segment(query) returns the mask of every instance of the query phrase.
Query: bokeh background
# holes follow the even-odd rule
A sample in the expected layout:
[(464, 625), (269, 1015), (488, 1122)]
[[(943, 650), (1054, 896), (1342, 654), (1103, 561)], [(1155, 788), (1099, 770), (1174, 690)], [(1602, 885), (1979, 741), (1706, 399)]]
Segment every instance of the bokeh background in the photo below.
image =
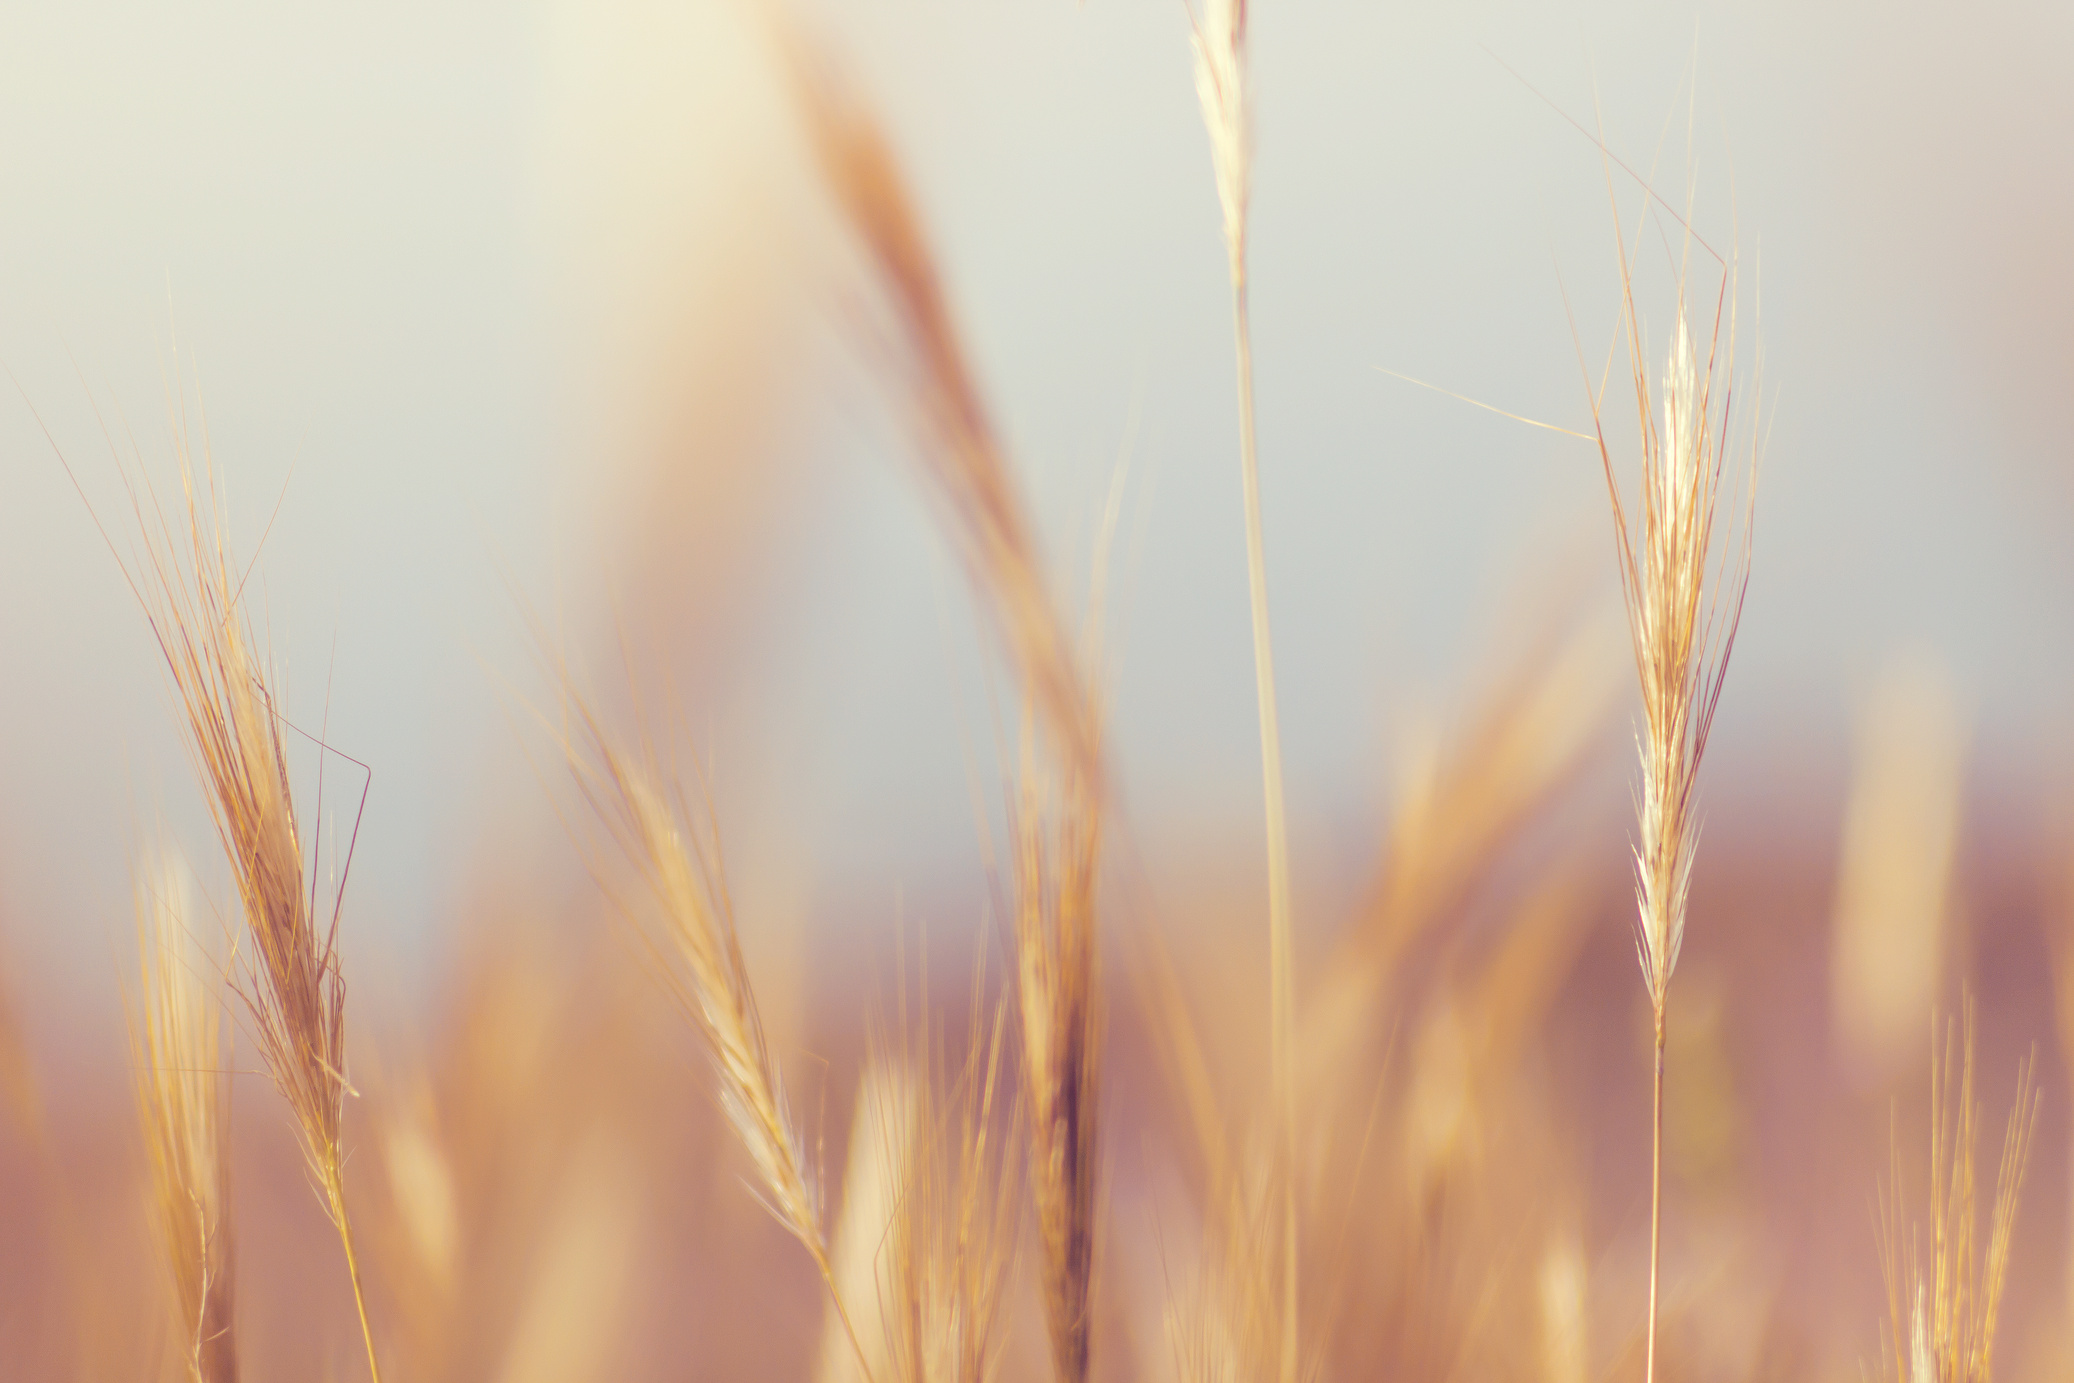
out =
[[(784, 96), (752, 24), (715, 2), (401, 6), (9, 5), (0, 49), (0, 957), (30, 1048), (59, 1093), (64, 1072), (124, 1100), (120, 975), (128, 971), (131, 858), (160, 836), (211, 847), (142, 616), (93, 518), (124, 541), (124, 466), (165, 476), (173, 453), (171, 409), (203, 428), (286, 682), (290, 714), (374, 767), (348, 898), (348, 969), (369, 1041), (434, 1025), (484, 917), (511, 899), (583, 914), (589, 883), (554, 806), (534, 710), (549, 655), (610, 678), (623, 641), (672, 681), (673, 713), (709, 759), (756, 953), (807, 975), (836, 973), (920, 919), (933, 933), (980, 929), (989, 885), (972, 790), (995, 766), (986, 642), (954, 559), (919, 498), (897, 416), (859, 359), (841, 239), (833, 232)], [(1739, 248), (1748, 302), (1760, 303), (1766, 440), (1749, 605), (1706, 777), (1708, 841), (1689, 953), (1747, 1088), (1814, 1048), (1848, 1065), (1834, 965), (1850, 908), (1927, 910), (1937, 962), (1903, 985), (1949, 1001), (1970, 976), (1987, 1009), (1983, 1072), (2001, 1090), (2018, 1053), (2047, 1051), (2045, 1143), (2025, 1261), (2057, 1285), (2068, 1222), (2045, 934), (2073, 838), (2074, 18), (2063, 6), (1257, 4), (1254, 283), (1267, 539), (1305, 944), (1318, 953), (1359, 905), (1428, 742), (1548, 620), (1618, 600), (1597, 454), (1384, 371), (1574, 429), (1588, 423), (1581, 352), (1594, 363), (1616, 326), (1616, 242), (1603, 161), (1566, 112), (1657, 179), (1711, 243)], [(1125, 870), (1177, 910), (1259, 898), (1260, 827), (1223, 249), (1179, 0), (889, 0), (800, 7), (886, 115), (1063, 590), (1077, 603), (1114, 493), (1117, 559), (1107, 591)], [(1576, 1002), (1602, 999), (1606, 1121), (1635, 1129), (1637, 986), (1624, 988), (1624, 699), (1564, 814), (1604, 856)], [(1779, 1177), (1773, 1260), (1818, 1278), (1855, 1255), (1876, 1266), (1869, 1182)], [(1882, 804), (1956, 861), (1856, 904), (1837, 862), (1842, 841)], [(1845, 1139), (1814, 1094), (1754, 1100), (1746, 1157), (1761, 1173), (1825, 1161)], [(1858, 1144), (1878, 1143), (1886, 1086), (1861, 1080)], [(1876, 1272), (1841, 1296), (1870, 1347)], [(1792, 1207), (1847, 1205), (1805, 1243)], [(327, 778), (326, 811), (350, 813), (358, 786)], [(1611, 200), (1632, 230), (1635, 184), (1611, 174)], [(1589, 1177), (1619, 1185), (1623, 1154), (1594, 1154)], [(1632, 1199), (1602, 1201), (1608, 1237), (1632, 1221)]]

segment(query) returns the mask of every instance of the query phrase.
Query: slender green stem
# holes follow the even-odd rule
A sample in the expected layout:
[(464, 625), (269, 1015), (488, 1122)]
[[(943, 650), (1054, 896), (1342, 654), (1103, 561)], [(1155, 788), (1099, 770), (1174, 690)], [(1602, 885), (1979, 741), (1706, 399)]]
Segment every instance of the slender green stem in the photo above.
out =
[(1281, 1381), (1294, 1383), (1298, 1369), (1298, 1284), (1293, 989), (1293, 927), (1282, 766), (1267, 594), (1254, 411), (1253, 373), (1244, 248), (1242, 244), (1232, 246), (1232, 276), (1245, 517), (1251, 611), (1262, 754), (1269, 897), (1272, 1072), (1281, 1143), (1282, 1277)]
[(1655, 1029), (1650, 1250), (1647, 1339), (1645, 1357), (1645, 1383), (1654, 1383), (1659, 1289), (1664, 1075), (1666, 1038), (1665, 1006), (1659, 1005), (1655, 1015)]

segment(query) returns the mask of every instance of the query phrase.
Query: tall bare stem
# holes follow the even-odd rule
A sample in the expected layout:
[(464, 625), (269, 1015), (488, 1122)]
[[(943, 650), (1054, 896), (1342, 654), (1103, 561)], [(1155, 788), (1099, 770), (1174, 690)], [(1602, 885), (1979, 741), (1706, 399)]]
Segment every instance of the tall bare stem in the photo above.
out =
[(1297, 1303), (1298, 1299), (1292, 905), (1288, 861), (1286, 816), (1262, 529), (1248, 298), (1247, 243), (1251, 142), (1246, 36), (1247, 0), (1212, 0), (1204, 16), (1192, 18), (1198, 92), (1209, 136), (1228, 249), (1232, 295), (1251, 620), (1262, 755), (1269, 900), (1272, 1078), (1280, 1151), (1281, 1284), (1280, 1377), (1292, 1383), (1297, 1373)]

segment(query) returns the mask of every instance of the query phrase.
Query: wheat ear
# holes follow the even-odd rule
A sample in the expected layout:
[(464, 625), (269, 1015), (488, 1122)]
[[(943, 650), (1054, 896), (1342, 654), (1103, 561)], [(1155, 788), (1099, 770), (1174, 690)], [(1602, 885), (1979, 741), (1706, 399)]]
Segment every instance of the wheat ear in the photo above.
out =
[(234, 579), (212, 488), (204, 506), (181, 430), (180, 471), (183, 504), (177, 520), (168, 518), (148, 484), (130, 496), (144, 541), (146, 571), (133, 579), (167, 667), (218, 834), (236, 877), (249, 949), (232, 980), (269, 1073), (289, 1106), (320, 1202), (340, 1235), (372, 1379), (381, 1378), (347, 1206), (341, 1129), (345, 1094), (345, 987), (336, 943), (343, 881), (327, 916), (320, 919), (313, 885), (306, 890), (302, 846), (277, 713), (242, 605), (242, 579)]
[(1624, 238), (1621, 242), (1622, 324), (1629, 355), (1641, 450), (1639, 513), (1631, 525), (1596, 393), (1592, 395), (1594, 425), (1615, 525), (1621, 579), (1643, 704), (1635, 857), (1638, 903), (1638, 954), (1653, 1012), (1654, 1050), (1649, 1303), (1644, 1377), (1653, 1383), (1660, 1270), (1663, 1097), (1668, 987), (1682, 946), (1692, 866), (1699, 833), (1696, 786), (1747, 592), (1758, 431), (1752, 416), (1741, 535), (1725, 555), (1716, 550), (1720, 493), (1730, 450), (1736, 350), (1734, 266), (1725, 264), (1710, 337), (1696, 344), (1691, 334), (1681, 271), (1674, 337), (1662, 381), (1663, 417), (1655, 409)]
[(1056, 1370), (1068, 1383), (1082, 1383), (1091, 1367), (1090, 1304), (1095, 1267), (1101, 1019), (1097, 983), (1096, 890), (1099, 881), (1105, 787), (1100, 706), (1044, 579), (1031, 521), (953, 322), (932, 255), (889, 143), (870, 112), (796, 41), (786, 40), (807, 127), (833, 197), (871, 269), (886, 310), (883, 358), (898, 370), (917, 426), (931, 494), (1026, 695), (1046, 752), (1043, 766), (1027, 752), (1012, 816), (1018, 999), (1046, 1304)]
[(1975, 1088), (1976, 1016), (1970, 995), (1958, 1023), (1947, 1027), (1941, 1051), (1933, 1050), (1931, 1067), (1930, 1262), (1925, 1272), (1901, 1194), (1898, 1149), (1889, 1192), (1882, 1205), (1883, 1269), (1889, 1302), (1888, 1351), (1897, 1383), (1991, 1383), (1999, 1310), (2006, 1284), (2021, 1188), (2031, 1153), (2042, 1095), (2037, 1086), (2034, 1055), (2022, 1061), (1998, 1167), (1986, 1245), (1979, 1243), (1976, 1156), (1980, 1108)]
[(178, 858), (167, 854), (157, 860), (137, 881), (137, 909), (140, 955), (140, 1002), (131, 1033), (139, 1110), (149, 1156), (161, 1243), (173, 1283), (182, 1329), (183, 1361), (190, 1383), (235, 1383), (233, 1240), (230, 1221), (228, 1150), (224, 1142), (230, 1092), (223, 1063), (222, 1000), (215, 971), (189, 931), (187, 915), (188, 879)]
[(976, 993), (969, 1024), (967, 1053), (955, 1070), (949, 1068), (925, 1009), (909, 1041), (914, 1096), (912, 1139), (888, 1238), (889, 1277), (888, 1334), (894, 1377), (901, 1383), (989, 1383), (1000, 1371), (1003, 1294), (1014, 1267), (1021, 1187), (1014, 1147), (1020, 1133), (1006, 1093), (1012, 1056), (1006, 1004), (993, 1004), (990, 1017)]
[(657, 906), (648, 909), (625, 902), (624, 911), (637, 920), (657, 973), (704, 1038), (718, 1079), (721, 1107), (755, 1168), (757, 1189), (768, 1212), (804, 1246), (823, 1279), (868, 1383), (871, 1379), (869, 1360), (838, 1281), (822, 1221), (820, 1199), (767, 1040), (740, 945), (710, 813), (694, 813), (681, 790), (674, 790), (654, 746), (645, 740), (632, 750), (620, 746), (565, 680), (565, 754), (580, 791)]

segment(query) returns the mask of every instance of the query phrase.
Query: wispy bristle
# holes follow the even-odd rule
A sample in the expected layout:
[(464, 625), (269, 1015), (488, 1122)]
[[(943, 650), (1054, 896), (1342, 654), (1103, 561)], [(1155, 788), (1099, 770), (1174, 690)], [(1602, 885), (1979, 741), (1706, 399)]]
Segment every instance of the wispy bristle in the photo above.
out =
[(188, 928), (188, 875), (179, 857), (167, 853), (138, 878), (137, 899), (141, 983), (140, 1012), (132, 1030), (139, 1107), (149, 1155), (161, 1243), (175, 1289), (183, 1364), (192, 1383), (234, 1383), (237, 1373), (234, 1327), (233, 1241), (229, 1213), (229, 1161), (224, 1139), (229, 1097), (224, 1055), (220, 975)]

